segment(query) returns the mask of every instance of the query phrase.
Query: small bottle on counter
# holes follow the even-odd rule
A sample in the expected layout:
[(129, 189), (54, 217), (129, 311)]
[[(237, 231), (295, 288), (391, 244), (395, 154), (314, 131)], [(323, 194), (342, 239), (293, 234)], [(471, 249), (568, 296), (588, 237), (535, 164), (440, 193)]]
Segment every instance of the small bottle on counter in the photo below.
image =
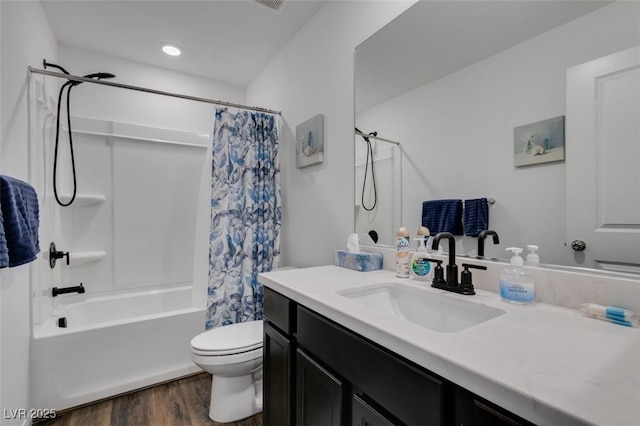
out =
[(409, 278), (410, 249), (409, 231), (403, 227), (398, 229), (396, 236), (396, 276), (400, 278)]
[(520, 304), (531, 304), (535, 301), (533, 276), (523, 266), (523, 260), (520, 254), (523, 250), (521, 248), (511, 247), (505, 250), (512, 251), (514, 255), (511, 258), (511, 265), (503, 271), (500, 277), (500, 296), (503, 301)]

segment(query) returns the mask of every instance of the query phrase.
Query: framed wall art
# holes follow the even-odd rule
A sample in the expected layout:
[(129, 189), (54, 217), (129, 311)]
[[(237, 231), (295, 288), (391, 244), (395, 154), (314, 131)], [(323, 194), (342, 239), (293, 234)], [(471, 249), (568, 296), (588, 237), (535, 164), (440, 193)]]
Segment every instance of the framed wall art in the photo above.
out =
[(317, 164), (322, 163), (324, 158), (324, 122), (322, 114), (318, 114), (296, 126), (296, 166), (298, 169)]
[(514, 128), (514, 162), (516, 167), (526, 166), (544, 163), (562, 161), (565, 159), (565, 133), (564, 128), (565, 116), (557, 117), (521, 126)]

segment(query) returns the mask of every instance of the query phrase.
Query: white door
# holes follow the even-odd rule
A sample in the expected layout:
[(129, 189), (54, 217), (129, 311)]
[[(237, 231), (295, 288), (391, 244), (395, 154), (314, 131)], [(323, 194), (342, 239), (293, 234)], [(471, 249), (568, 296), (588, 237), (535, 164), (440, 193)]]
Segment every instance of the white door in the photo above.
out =
[[(610, 270), (640, 272), (640, 45), (569, 69), (567, 73), (566, 159), (567, 181), (567, 246), (575, 242), (574, 258), (577, 266)], [(580, 241), (584, 242), (584, 249), (580, 251)]]

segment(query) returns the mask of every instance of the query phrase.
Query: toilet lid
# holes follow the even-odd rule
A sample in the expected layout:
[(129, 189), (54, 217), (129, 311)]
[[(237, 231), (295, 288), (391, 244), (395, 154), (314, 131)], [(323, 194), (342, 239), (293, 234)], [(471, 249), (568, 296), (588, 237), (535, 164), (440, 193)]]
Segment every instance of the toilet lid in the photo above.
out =
[(226, 354), (237, 352), (243, 352), (262, 347), (263, 337), (263, 321), (259, 320), (233, 324), (216, 328), (202, 333), (194, 337), (191, 341), (191, 347), (199, 351), (222, 353)]

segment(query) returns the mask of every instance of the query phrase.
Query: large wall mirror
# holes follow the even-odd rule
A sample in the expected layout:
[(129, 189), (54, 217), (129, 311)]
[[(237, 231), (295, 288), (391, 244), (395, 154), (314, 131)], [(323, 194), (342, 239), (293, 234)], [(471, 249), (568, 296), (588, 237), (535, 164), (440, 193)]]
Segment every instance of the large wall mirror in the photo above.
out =
[[(377, 206), (395, 214), (381, 222), (368, 219), (390, 216), (373, 212), (362, 213), (362, 166), (366, 146), (361, 136), (356, 136), (356, 227), (361, 243), (371, 243), (371, 230), (379, 236), (377, 244), (394, 245), (395, 230), (400, 224), (414, 233), (421, 224), (422, 203), (429, 200), (490, 198), (496, 201), (489, 208), (489, 228), (498, 232), (501, 241), (497, 247), (487, 240), (485, 256), (501, 259), (507, 258), (506, 247), (538, 244), (541, 263), (640, 273), (640, 53), (640, 1), (419, 1), (355, 49), (356, 127), (364, 134), (376, 132), (377, 136), (401, 143), (396, 154), (390, 144), (378, 141), (379, 156), (401, 156), (394, 171), (376, 176), (378, 188), (398, 180), (400, 195), (379, 197)], [(565, 125), (565, 157), (523, 166), (515, 165), (516, 156), (527, 149), (521, 127), (559, 116)], [(477, 238), (457, 236), (457, 253), (476, 256)], [(546, 136), (537, 131), (534, 144), (544, 146)], [(575, 250), (572, 241), (585, 241), (585, 250)]]

